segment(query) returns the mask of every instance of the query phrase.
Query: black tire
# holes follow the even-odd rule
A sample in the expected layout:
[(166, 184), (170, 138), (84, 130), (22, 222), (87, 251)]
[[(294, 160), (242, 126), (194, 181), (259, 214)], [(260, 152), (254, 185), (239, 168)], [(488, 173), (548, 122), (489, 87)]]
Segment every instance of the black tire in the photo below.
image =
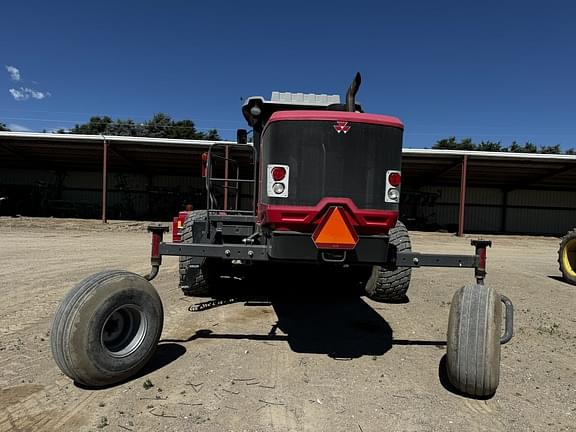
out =
[(491, 287), (475, 284), (463, 287), (456, 292), (453, 298), (450, 311), (447, 336), (447, 355), (446, 359), (447, 375), (452, 385), (461, 392), (476, 397), (484, 397), (494, 394), (499, 384), (500, 366), (500, 342), (502, 319), (502, 308), (499, 294)]
[(570, 284), (576, 285), (576, 228), (570, 231), (562, 238), (560, 243), (558, 260), (559, 264), (559, 269), (562, 274), (563, 279)]
[[(411, 276), (411, 268), (407, 267), (399, 267), (393, 270), (387, 269), (381, 266), (374, 266), (371, 275), (366, 284), (365, 291), (368, 297), (373, 300), (381, 302), (397, 302), (405, 299), (410, 284)], [(398, 221), (395, 227), (389, 231), (390, 241), (396, 248), (398, 252), (411, 252), (411, 244), (408, 231), (403, 223)]]
[[(192, 265), (193, 257), (181, 256), (179, 259), (179, 287), (185, 296), (206, 297), (212, 297), (215, 293), (215, 286), (218, 279), (218, 261), (214, 259), (208, 259), (204, 258), (198, 266)], [(194, 243), (200, 239), (194, 239), (193, 226), (194, 222), (201, 221), (206, 221), (208, 213), (204, 210), (197, 211), (192, 211), (188, 216), (183, 226), (181, 239), (182, 243)]]
[(78, 383), (91, 387), (99, 387), (113, 384), (123, 381), (137, 373), (149, 360), (155, 352), (163, 328), (163, 310), (161, 300), (151, 283), (138, 275), (123, 270), (112, 270), (98, 273), (84, 279), (69, 292), (58, 307), (52, 326), (51, 337), (51, 346), (54, 359), (62, 372)]

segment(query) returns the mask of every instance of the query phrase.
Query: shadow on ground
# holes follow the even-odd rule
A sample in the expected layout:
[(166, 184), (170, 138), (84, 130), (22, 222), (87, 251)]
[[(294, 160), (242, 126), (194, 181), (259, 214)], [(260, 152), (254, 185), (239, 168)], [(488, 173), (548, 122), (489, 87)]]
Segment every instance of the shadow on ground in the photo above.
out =
[(325, 301), (315, 301), (284, 298), (272, 299), (272, 306), (278, 318), (277, 322), (268, 334), (275, 335), (279, 330), (287, 335), (287, 341), (292, 351), (300, 353), (325, 354), (333, 358), (357, 358), (365, 355), (376, 356), (382, 355), (392, 347), (393, 332), (388, 322), (377, 313), (362, 298), (350, 296), (341, 296)]
[(272, 306), (277, 316), (277, 321), (266, 334), (218, 333), (203, 328), (184, 340), (167, 339), (163, 342), (183, 343), (202, 338), (211, 339), (239, 339), (269, 341), (286, 341), (295, 353), (323, 354), (336, 359), (351, 359), (366, 356), (381, 356), (391, 349), (393, 345), (416, 345), (442, 347), (447, 343), (443, 341), (393, 340), (393, 331), (389, 323), (360, 296), (357, 287), (335, 281), (328, 283), (324, 280), (306, 278), (305, 283), (294, 281), (295, 276), (290, 276), (281, 281), (275, 281), (272, 295), (270, 287), (262, 284), (245, 287), (238, 298), (244, 302), (244, 307), (257, 306)]
[(486, 396), (473, 396), (462, 392), (455, 387), (450, 381), (448, 377), (447, 368), (447, 357), (445, 354), (441, 359), (439, 363), (438, 374), (440, 383), (446, 390), (455, 395), (469, 399), (480, 400), (489, 400), (493, 398), (495, 394), (493, 394)]
[(115, 384), (101, 387), (89, 387), (75, 382), (74, 385), (79, 388), (89, 390), (103, 390), (122, 385), (128, 382), (137, 380), (155, 371), (163, 368), (173, 362), (186, 353), (186, 348), (180, 344), (169, 342), (161, 342), (158, 346), (156, 352), (148, 362), (136, 375), (132, 376), (125, 380)]
[(572, 284), (571, 284), (565, 280), (562, 276), (554, 275), (550, 275), (547, 277), (553, 280), (561, 282), (567, 285), (568, 286), (572, 286)]

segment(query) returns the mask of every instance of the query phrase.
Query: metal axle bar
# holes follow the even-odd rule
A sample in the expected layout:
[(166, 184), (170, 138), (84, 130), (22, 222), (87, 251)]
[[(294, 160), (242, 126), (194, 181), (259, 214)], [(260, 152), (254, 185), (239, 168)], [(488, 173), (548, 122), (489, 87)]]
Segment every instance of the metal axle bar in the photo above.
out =
[[(159, 255), (176, 256), (189, 256), (219, 258), (231, 260), (239, 259), (242, 260), (267, 261), (270, 259), (268, 253), (269, 246), (265, 245), (211, 244), (167, 243), (159, 243)], [(469, 268), (477, 268), (481, 261), (480, 256), (476, 255), (454, 255), (411, 253), (398, 253), (396, 256), (396, 267), (446, 267)]]
[[(161, 263), (161, 255), (176, 256), (209, 257), (230, 260), (265, 261), (270, 260), (269, 245), (237, 244), (213, 244), (191, 243), (172, 243), (162, 242), (162, 234), (169, 229), (161, 224), (154, 224), (148, 228), (153, 234), (152, 255), (153, 265)], [(475, 268), (475, 275), (478, 284), (483, 284), (486, 273), (486, 249), (491, 246), (491, 242), (484, 240), (472, 240), (471, 245), (475, 247), (475, 255), (430, 254), (409, 252), (405, 253), (397, 253), (391, 257), (391, 263), (397, 267), (442, 267)]]
[(262, 245), (246, 245), (226, 244), (222, 245), (210, 244), (165, 243), (161, 243), (159, 249), (160, 255), (179, 256), (188, 256), (207, 257), (220, 258), (232, 260), (243, 260), (268, 261), (268, 246)]
[(451, 267), (476, 268), (479, 262), (479, 257), (475, 255), (455, 255), (433, 254), (411, 253), (397, 253), (396, 264), (399, 267)]

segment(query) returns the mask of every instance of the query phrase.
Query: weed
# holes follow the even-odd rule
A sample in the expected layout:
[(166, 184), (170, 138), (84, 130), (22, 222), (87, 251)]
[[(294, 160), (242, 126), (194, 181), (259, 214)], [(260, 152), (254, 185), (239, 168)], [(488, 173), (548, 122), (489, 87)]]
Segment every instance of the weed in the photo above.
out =
[(559, 331), (560, 325), (555, 322), (550, 325), (542, 325), (542, 324), (537, 327), (537, 332), (541, 335), (545, 334), (552, 335), (557, 334)]
[(108, 426), (109, 424), (107, 417), (101, 417), (98, 425), (97, 426), (98, 429), (102, 429)]

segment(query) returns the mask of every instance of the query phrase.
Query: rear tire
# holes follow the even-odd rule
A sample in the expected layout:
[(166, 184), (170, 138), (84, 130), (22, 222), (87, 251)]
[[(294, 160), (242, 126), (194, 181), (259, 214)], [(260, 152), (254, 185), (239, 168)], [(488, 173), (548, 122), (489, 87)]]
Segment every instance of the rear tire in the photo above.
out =
[(559, 264), (559, 268), (565, 281), (576, 286), (576, 229), (573, 229), (566, 234), (561, 240), (558, 260)]
[[(411, 276), (411, 268), (407, 267), (399, 267), (393, 270), (387, 269), (382, 266), (374, 266), (370, 277), (366, 285), (365, 290), (368, 297), (373, 300), (380, 302), (397, 302), (405, 299), (410, 284)], [(408, 231), (403, 223), (398, 221), (395, 227), (389, 231), (390, 241), (396, 248), (398, 252), (411, 252), (411, 244)]]
[[(180, 276), (179, 287), (185, 296), (206, 297), (212, 297), (215, 292), (215, 286), (218, 279), (218, 263), (222, 262), (216, 259), (204, 258), (198, 266), (193, 264), (194, 257), (184, 256), (179, 257), (179, 272)], [(199, 239), (194, 238), (193, 226), (195, 222), (205, 222), (207, 219), (207, 213), (204, 209), (197, 211), (192, 211), (188, 216), (183, 226), (181, 239), (182, 243), (199, 243)]]
[(163, 327), (163, 312), (161, 300), (151, 283), (138, 275), (125, 271), (113, 270), (98, 273), (88, 277), (75, 286), (65, 297), (58, 308), (53, 322), (51, 334), (51, 346), (54, 359), (62, 372), (78, 383), (91, 387), (99, 387), (113, 384), (123, 381), (137, 373), (149, 360), (155, 352)]
[(477, 397), (484, 397), (494, 394), (499, 384), (500, 364), (500, 341), (502, 318), (502, 308), (499, 294), (491, 287), (475, 284), (463, 287), (456, 292), (453, 298), (450, 311), (447, 336), (447, 373), (449, 380), (454, 387), (465, 394)]

